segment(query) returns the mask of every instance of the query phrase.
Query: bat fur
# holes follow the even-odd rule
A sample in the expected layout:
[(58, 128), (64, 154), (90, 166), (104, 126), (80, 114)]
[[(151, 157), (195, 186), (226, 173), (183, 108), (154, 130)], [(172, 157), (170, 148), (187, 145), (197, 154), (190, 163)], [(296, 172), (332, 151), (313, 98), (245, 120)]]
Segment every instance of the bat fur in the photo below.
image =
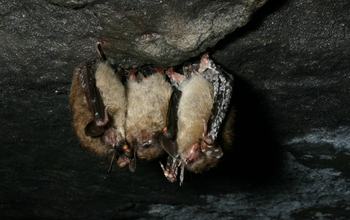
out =
[[(106, 62), (102, 61), (95, 64), (96, 66), (95, 78), (97, 87), (100, 93), (104, 103), (108, 108), (109, 121), (106, 127), (105, 133), (111, 137), (115, 137), (116, 141), (115, 145), (122, 145), (125, 141), (125, 112), (126, 106), (125, 93), (125, 89), (119, 78), (115, 73), (111, 66)], [(83, 83), (80, 76), (83, 65), (76, 67), (73, 76), (69, 101), (73, 124), (74, 129), (79, 140), (83, 147), (93, 153), (101, 156), (110, 155), (114, 146), (109, 146), (101, 140), (101, 137), (96, 137), (86, 136), (85, 129), (88, 123), (94, 120), (93, 113), (89, 110), (86, 98), (83, 91)]]
[(169, 101), (172, 93), (172, 87), (165, 79), (164, 74), (159, 71), (138, 82), (135, 77), (130, 77), (126, 84), (127, 94), (126, 140), (137, 153), (138, 158), (150, 160), (155, 158), (163, 153), (163, 148), (160, 143), (158, 143), (155, 137), (157, 132), (161, 132), (166, 125)]

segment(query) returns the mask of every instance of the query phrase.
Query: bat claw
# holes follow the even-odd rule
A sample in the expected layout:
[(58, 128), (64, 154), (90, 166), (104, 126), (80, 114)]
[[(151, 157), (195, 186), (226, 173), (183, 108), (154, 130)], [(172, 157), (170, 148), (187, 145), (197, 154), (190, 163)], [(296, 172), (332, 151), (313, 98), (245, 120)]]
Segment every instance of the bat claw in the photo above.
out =
[(201, 56), (200, 65), (198, 71), (200, 73), (204, 72), (208, 67), (209, 65), (209, 55), (208, 55), (209, 53), (207, 52), (205, 53)]
[(102, 42), (97, 42), (95, 45), (95, 49), (98, 54), (98, 56), (100, 59), (100, 60), (104, 61), (106, 60), (106, 56), (105, 55), (102, 51), (101, 48)]
[(154, 69), (156, 72), (156, 74), (163, 75), (163, 73), (164, 69), (160, 67), (154, 67)]
[(141, 74), (142, 80), (141, 78), (142, 82), (146, 82), (148, 79), (142, 75)]
[(183, 75), (174, 71), (174, 70), (172, 67), (170, 68), (166, 71), (166, 73), (169, 77), (173, 85), (177, 87), (181, 84), (182, 81), (186, 79), (187, 78)]
[(138, 70), (136, 69), (130, 69), (129, 71), (128, 69), (129, 80), (136, 80), (136, 74)]
[(185, 63), (183, 66), (183, 71), (185, 79), (186, 78), (191, 78), (191, 76), (197, 72), (196, 70), (198, 67), (198, 65), (196, 64)]

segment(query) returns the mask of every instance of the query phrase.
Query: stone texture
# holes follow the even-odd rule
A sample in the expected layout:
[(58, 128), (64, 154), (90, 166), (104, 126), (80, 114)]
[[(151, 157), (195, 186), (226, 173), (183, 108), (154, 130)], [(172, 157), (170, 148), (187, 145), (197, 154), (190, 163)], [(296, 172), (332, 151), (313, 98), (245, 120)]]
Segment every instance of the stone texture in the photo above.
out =
[(265, 11), (260, 11), (250, 24), (231, 35), (217, 47), (218, 49), (212, 54), (218, 63), (230, 70), (234, 70), (238, 86), (250, 86), (254, 92), (261, 95), (261, 108), (273, 114), (267, 114), (275, 134), (283, 139), (287, 139), (310, 132), (312, 129), (328, 127), (333, 130), (342, 126), (350, 126), (350, 110), (347, 106), (349, 102), (349, 76), (350, 62), (349, 23), (350, 17), (346, 14), (350, 4), (346, 1), (327, 1), (320, 4), (316, 1), (286, 1), (279, 3), (271, 3), (265, 6)]
[(0, 14), (2, 21), (0, 24), (0, 31), (2, 51), (0, 55), (1, 66), (0, 71), (3, 76), (0, 81), (0, 87), (12, 85), (22, 87), (32, 88), (45, 87), (52, 84), (61, 85), (66, 84), (71, 77), (72, 69), (80, 62), (95, 58), (95, 53), (93, 47), (95, 40), (94, 27), (98, 25), (97, 19), (92, 19), (93, 13), (84, 9), (78, 10), (74, 10), (46, 3), (45, 1), (36, 0), (24, 1), (13, 0), (9, 1), (1, 1), (0, 6)]
[(166, 67), (177, 65), (190, 58), (198, 55), (208, 48), (213, 46), (227, 34), (242, 26), (247, 23), (252, 13), (257, 9), (264, 4), (266, 0), (255, 0), (243, 1), (239, 0), (231, 1), (213, 1), (194, 0), (190, 1), (108, 1), (102, 4), (97, 4), (94, 9), (95, 13), (99, 20), (102, 29), (98, 31), (100, 39), (108, 42), (105, 47), (105, 51), (107, 56), (116, 60), (117, 64), (121, 64), (124, 66), (132, 65), (137, 67), (146, 63), (150, 63)]
[(103, 31), (99, 28), (99, 19), (94, 14), (93, 8), (103, 7), (100, 0), (82, 7), (64, 6), (64, 0), (51, 5), (46, 1), (33, 0), (23, 1), (0, 1), (0, 31), (2, 52), (0, 56), (0, 140), (2, 152), (0, 156), (0, 218), (105, 219), (179, 219), (197, 219), (211, 217), (225, 219), (348, 219), (350, 198), (349, 170), (350, 140), (349, 94), (350, 82), (350, 3), (346, 0), (271, 0), (255, 13), (248, 24), (228, 35), (210, 50), (212, 58), (235, 77), (234, 104), (237, 110), (235, 149), (225, 155), (218, 167), (202, 175), (186, 174), (183, 187), (168, 183), (161, 172), (158, 161), (149, 162), (139, 161), (135, 174), (121, 169), (115, 169), (111, 174), (107, 174), (108, 163), (106, 159), (93, 156), (80, 147), (70, 125), (68, 106), (68, 96), (72, 70), (80, 62), (92, 59), (96, 56), (93, 49), (96, 31)]
[(87, 6), (87, 5), (98, 1), (96, 0), (45, 0), (48, 2), (52, 4), (58, 5), (66, 7), (75, 8), (79, 8)]

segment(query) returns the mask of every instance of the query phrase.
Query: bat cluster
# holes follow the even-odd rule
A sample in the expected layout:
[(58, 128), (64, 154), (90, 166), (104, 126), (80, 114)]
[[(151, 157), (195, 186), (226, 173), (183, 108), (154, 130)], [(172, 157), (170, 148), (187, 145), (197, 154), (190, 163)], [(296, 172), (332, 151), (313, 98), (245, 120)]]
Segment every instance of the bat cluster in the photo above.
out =
[(233, 77), (212, 62), (207, 53), (202, 55), (199, 63), (185, 63), (180, 71), (176, 72), (173, 68), (165, 69), (148, 65), (135, 69), (124, 70), (120, 68), (113, 68), (101, 50), (101, 43), (97, 43), (96, 48), (99, 58), (78, 66), (74, 70), (69, 101), (74, 129), (81, 144), (92, 153), (109, 157), (110, 165), (108, 172), (112, 169), (113, 161), (116, 161), (119, 168), (129, 166), (130, 171), (136, 171), (136, 158), (150, 160), (157, 158), (165, 153), (169, 155), (165, 166), (160, 162), (161, 167), (167, 179), (171, 182), (177, 181), (178, 170), (180, 169), (180, 184), (182, 184), (185, 170), (197, 173), (207, 170), (216, 165), (223, 154), (222, 148), (232, 144), (232, 135), (233, 111), (230, 107), (230, 102), (232, 91)]

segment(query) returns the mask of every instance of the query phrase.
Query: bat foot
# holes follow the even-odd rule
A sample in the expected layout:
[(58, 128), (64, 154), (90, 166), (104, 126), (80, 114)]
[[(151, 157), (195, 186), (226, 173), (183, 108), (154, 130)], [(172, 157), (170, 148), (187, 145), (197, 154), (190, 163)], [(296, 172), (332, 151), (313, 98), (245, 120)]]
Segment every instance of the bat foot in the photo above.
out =
[(136, 69), (132, 69), (128, 70), (128, 76), (130, 81), (136, 80), (136, 74), (138, 70)]
[(183, 66), (183, 71), (185, 79), (186, 78), (192, 78), (190, 77), (194, 74), (197, 74), (198, 64), (185, 63)]
[(173, 85), (178, 86), (186, 79), (185, 75), (183, 75), (174, 71), (174, 70), (172, 67), (170, 68), (166, 71), (166, 73), (170, 79)]
[(163, 76), (164, 72), (164, 69), (160, 67), (154, 67), (154, 69), (156, 72), (156, 74)]
[(204, 53), (201, 57), (200, 64), (198, 71), (200, 73), (204, 72), (209, 66), (210, 65), (209, 58), (209, 53), (208, 52)]
[(153, 68), (149, 66), (146, 66), (139, 69), (132, 69), (128, 70), (129, 80), (135, 80), (139, 83), (141, 82), (145, 82), (148, 80), (147, 77), (156, 73), (157, 74), (163, 75), (163, 69), (159, 67), (157, 67)]

